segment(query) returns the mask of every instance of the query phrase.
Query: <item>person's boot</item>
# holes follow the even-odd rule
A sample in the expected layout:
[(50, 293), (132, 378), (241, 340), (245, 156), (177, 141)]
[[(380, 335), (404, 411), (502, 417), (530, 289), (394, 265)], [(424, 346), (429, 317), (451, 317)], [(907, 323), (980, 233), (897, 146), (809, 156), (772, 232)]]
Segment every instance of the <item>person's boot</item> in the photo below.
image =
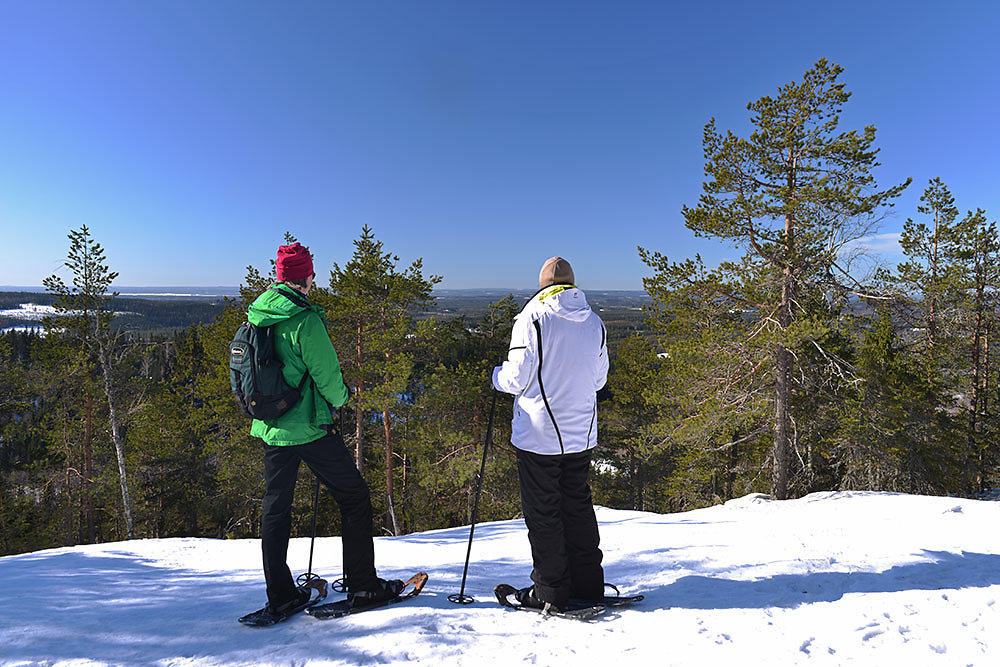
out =
[(539, 609), (546, 611), (550, 610), (561, 611), (561, 609), (555, 604), (541, 600), (537, 595), (534, 586), (519, 589), (515, 595), (515, 599), (523, 606)]
[(400, 580), (391, 580), (377, 579), (376, 584), (369, 588), (351, 592), (348, 596), (354, 606), (366, 606), (398, 596), (404, 587), (404, 582)]
[(295, 596), (291, 599), (278, 605), (273, 605), (268, 601), (267, 608), (274, 616), (279, 617), (286, 615), (290, 611), (307, 604), (311, 598), (311, 589), (304, 587), (297, 587)]

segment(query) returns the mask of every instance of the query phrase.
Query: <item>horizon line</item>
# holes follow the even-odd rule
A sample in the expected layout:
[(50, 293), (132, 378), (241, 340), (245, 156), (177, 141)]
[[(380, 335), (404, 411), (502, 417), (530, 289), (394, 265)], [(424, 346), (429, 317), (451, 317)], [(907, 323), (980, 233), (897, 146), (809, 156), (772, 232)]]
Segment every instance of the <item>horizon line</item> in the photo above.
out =
[[(237, 292), (243, 287), (239, 285), (111, 285), (111, 291), (132, 290), (155, 290), (159, 292), (170, 289), (183, 290), (222, 290)], [(431, 293), (438, 292), (488, 291), (497, 292), (536, 292), (537, 288), (527, 287), (445, 287), (443, 288), (434, 288)], [(22, 291), (34, 293), (47, 293), (46, 287), (39, 285), (0, 285), (0, 291)], [(584, 291), (613, 292), (641, 292), (645, 293), (645, 289), (585, 287), (579, 287)]]

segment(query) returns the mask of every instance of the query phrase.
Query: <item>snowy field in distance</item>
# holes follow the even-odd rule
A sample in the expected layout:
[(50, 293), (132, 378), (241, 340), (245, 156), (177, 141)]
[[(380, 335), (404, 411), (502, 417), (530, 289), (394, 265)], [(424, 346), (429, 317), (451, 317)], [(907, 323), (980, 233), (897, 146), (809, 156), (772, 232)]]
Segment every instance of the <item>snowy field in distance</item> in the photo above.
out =
[[(712, 508), (670, 515), (599, 509), (607, 578), (627, 593), (645, 592), (646, 601), (584, 623), (504, 610), (492, 599), (491, 588), (501, 582), (527, 586), (530, 567), (525, 528), (519, 519), (477, 526), (467, 589), (478, 601), (469, 607), (451, 604), (446, 597), (460, 588), (468, 527), (376, 539), (376, 557), (382, 576), (405, 578), (420, 568), (431, 574), (423, 594), (404, 604), (336, 620), (319, 621), (303, 615), (271, 628), (243, 628), (235, 619), (264, 603), (258, 540), (163, 539), (62, 548), (0, 558), (0, 660), (3, 664), (216, 665), (282, 664), (583, 665), (897, 665), (921, 666), (996, 665), (1000, 656), (1000, 503), (879, 493), (843, 492), (817, 494), (782, 503), (752, 495)], [(313, 569), (331, 579), (340, 575), (339, 537), (318, 538)], [(288, 560), (296, 573), (308, 563), (309, 538), (292, 541)]]
[[(58, 315), (57, 309), (50, 305), (43, 305), (32, 303), (23, 303), (17, 308), (0, 309), (0, 318), (6, 318), (26, 321), (34, 324), (27, 326), (10, 327), (2, 329), (0, 333), (12, 331), (43, 333), (41, 322), (44, 318)], [(115, 316), (132, 315), (138, 314), (128, 311), (114, 311)]]
[(45, 317), (56, 315), (56, 309), (50, 305), (42, 305), (31, 303), (22, 303), (18, 308), (8, 309), (0, 309), (0, 317), (5, 317), (13, 319), (26, 320), (32, 321), (39, 320)]

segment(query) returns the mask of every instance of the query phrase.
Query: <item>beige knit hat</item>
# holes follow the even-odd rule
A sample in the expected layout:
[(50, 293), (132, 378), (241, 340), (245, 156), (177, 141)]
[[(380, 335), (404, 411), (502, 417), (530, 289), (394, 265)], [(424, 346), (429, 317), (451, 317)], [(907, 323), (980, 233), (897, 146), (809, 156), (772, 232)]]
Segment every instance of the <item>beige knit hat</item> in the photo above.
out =
[(548, 259), (542, 266), (539, 276), (539, 288), (541, 289), (554, 284), (573, 284), (575, 280), (573, 269), (568, 261), (560, 257), (556, 256)]

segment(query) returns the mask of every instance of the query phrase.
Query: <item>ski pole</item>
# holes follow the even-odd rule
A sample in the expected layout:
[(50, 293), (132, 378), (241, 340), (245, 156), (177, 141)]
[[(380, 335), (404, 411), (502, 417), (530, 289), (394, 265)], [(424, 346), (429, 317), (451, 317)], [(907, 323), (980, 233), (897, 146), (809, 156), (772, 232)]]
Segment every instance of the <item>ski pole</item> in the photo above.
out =
[(312, 572), (313, 553), (316, 535), (318, 507), (320, 492), (320, 481), (317, 476), (314, 504), (314, 510), (312, 522), (312, 529), (309, 556), (309, 562), (307, 571), (296, 578), (296, 584), (300, 587), (304, 588), (306, 587), (315, 589), (318, 596), (313, 599), (314, 601), (325, 598), (327, 594), (327, 581)]
[(460, 592), (448, 596), (449, 601), (459, 604), (470, 604), (475, 601), (473, 597), (464, 594), (473, 540), (474, 530), (478, 515), (478, 511), (481, 489), (486, 465), (487, 453), (491, 439), (493, 422), (498, 392), (494, 390), (489, 414), (486, 438), (484, 443), (482, 460), (477, 482), (472, 521), (470, 528), (468, 544)]
[[(318, 506), (320, 498), (320, 480), (317, 475), (314, 499), (314, 509), (312, 521), (311, 537), (307, 572), (296, 578), (299, 585), (308, 585), (314, 580), (323, 581), (323, 589), (320, 597), (325, 597), (326, 593), (326, 583), (317, 575), (312, 572), (312, 567), (317, 527)], [(342, 409), (339, 414), (342, 425), (343, 414)]]
[(318, 506), (320, 495), (320, 481), (317, 476), (314, 500), (314, 511), (312, 521), (312, 527), (309, 560), (308, 571), (311, 575), (312, 571), (313, 552), (316, 535), (317, 522)]

